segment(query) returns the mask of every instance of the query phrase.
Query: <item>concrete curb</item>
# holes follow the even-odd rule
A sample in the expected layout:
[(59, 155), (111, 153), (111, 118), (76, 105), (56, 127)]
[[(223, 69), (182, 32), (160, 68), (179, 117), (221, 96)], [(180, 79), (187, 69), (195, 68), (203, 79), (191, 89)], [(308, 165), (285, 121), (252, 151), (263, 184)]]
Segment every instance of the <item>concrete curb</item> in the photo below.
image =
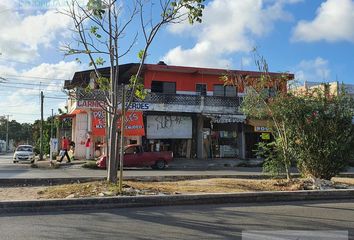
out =
[(324, 200), (354, 199), (354, 190), (324, 190), (322, 191), (303, 191), (281, 192), (253, 192), (245, 193), (223, 194), (182, 195), (143, 196), (127, 196), (115, 197), (93, 198), (71, 199), (40, 200), (24, 201), (0, 201), (0, 213), (36, 212), (84, 210), (106, 209), (113, 208), (142, 207), (162, 206), (183, 205), (212, 204), (241, 203), (264, 203), (268, 202), (293, 201)]

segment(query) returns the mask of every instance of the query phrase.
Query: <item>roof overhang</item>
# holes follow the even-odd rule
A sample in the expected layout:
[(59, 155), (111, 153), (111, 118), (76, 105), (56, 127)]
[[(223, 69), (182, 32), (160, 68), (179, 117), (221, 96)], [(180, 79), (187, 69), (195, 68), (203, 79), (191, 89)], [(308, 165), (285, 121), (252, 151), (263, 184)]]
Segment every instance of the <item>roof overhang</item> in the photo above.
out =
[(203, 114), (203, 116), (210, 118), (212, 123), (242, 123), (246, 121), (246, 116), (244, 115), (232, 115), (214, 114)]

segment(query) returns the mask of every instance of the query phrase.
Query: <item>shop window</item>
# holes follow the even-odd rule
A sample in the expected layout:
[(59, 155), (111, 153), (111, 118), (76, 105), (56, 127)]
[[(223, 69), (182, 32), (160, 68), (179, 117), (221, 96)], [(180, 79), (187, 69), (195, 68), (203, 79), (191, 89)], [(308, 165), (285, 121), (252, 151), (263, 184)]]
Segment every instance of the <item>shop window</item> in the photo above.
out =
[(222, 130), (220, 131), (212, 131), (211, 134), (211, 145), (212, 153), (213, 157), (221, 158), (230, 157), (237, 157), (239, 154), (239, 148), (237, 144), (237, 131)]
[(196, 84), (196, 91), (198, 95), (205, 96), (207, 95), (207, 85), (205, 84)]
[(226, 86), (219, 84), (218, 85), (214, 85), (214, 90), (213, 95), (216, 96), (236, 97), (237, 96), (237, 92), (235, 87), (233, 86)]
[(172, 94), (176, 94), (176, 83), (174, 82), (170, 82), (156, 81), (152, 81), (151, 88), (151, 92), (156, 93)]

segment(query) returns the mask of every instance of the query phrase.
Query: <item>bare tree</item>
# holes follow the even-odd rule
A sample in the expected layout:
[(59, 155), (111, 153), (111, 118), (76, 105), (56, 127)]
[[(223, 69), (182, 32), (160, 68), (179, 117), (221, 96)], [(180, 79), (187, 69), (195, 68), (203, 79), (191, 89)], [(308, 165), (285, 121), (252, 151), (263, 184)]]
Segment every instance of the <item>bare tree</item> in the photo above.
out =
[[(63, 46), (66, 55), (85, 55), (89, 58), (90, 64), (94, 70), (95, 80), (103, 94), (102, 103), (102, 107), (106, 113), (107, 117), (106, 129), (108, 170), (108, 175), (107, 180), (113, 183), (117, 182), (117, 165), (118, 149), (121, 149), (120, 157), (122, 165), (123, 153), (123, 146), (119, 146), (119, 132), (117, 128), (117, 123), (120, 116), (124, 116), (124, 112), (136, 96), (140, 97), (144, 95), (143, 85), (141, 79), (142, 72), (149, 48), (154, 39), (163, 26), (170, 24), (176, 24), (187, 20), (192, 24), (196, 22), (201, 22), (202, 12), (204, 8), (204, 0), (130, 0), (126, 1), (122, 0), (89, 0), (86, 6), (81, 6), (77, 0), (71, 0), (67, 10), (61, 12), (72, 19), (75, 28), (72, 30), (74, 34), (73, 43)], [(122, 58), (132, 51), (138, 39), (144, 39), (144, 47), (138, 52), (139, 64), (137, 71), (131, 78), (128, 87), (122, 87), (119, 83), (119, 64)], [(110, 68), (110, 72), (109, 77), (101, 75), (99, 67), (106, 64), (107, 60)], [(127, 97), (126, 103), (122, 105), (122, 98), (121, 98), (123, 91)], [(122, 127), (120, 133), (123, 140), (124, 132), (124, 127)], [(136, 29), (137, 22), (141, 29)], [(125, 43), (130, 41), (130, 45)], [(122, 126), (124, 126), (124, 121), (122, 121)], [(125, 45), (122, 44), (123, 38)]]

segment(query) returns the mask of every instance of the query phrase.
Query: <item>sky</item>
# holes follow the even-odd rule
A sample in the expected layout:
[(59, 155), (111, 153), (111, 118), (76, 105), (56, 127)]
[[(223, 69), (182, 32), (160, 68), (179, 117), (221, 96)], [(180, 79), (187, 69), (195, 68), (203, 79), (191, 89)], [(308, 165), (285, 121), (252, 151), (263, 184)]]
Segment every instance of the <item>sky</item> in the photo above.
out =
[[(310, 81), (323, 82), (338, 81), (354, 85), (354, 0), (207, 0), (202, 23), (191, 25), (186, 22), (167, 26), (159, 32), (148, 53), (147, 63), (156, 63), (161, 60), (171, 65), (206, 67), (245, 70), (256, 70), (252, 49), (257, 48), (258, 53), (266, 58), (271, 72), (293, 72), (298, 82)], [(65, 57), (64, 52), (60, 51), (63, 44), (73, 42), (72, 21), (64, 15), (57, 12), (66, 8), (65, 0), (0, 0), (0, 91), (0, 116), (9, 115), (10, 120), (33, 123), (36, 119), (40, 119), (40, 91), (44, 91), (44, 118), (50, 117), (52, 109), (56, 114), (59, 108), (63, 109), (66, 103), (66, 95), (63, 91), (64, 80), (70, 80), (73, 76), (74, 72), (89, 69), (87, 58), (81, 58), (81, 63), (75, 61), (75, 57)], [(139, 36), (130, 53), (121, 59), (121, 63), (137, 62), (137, 53), (144, 43)], [(124, 48), (139, 32), (137, 22), (133, 22), (122, 43)], [(87, 0), (78, 0), (83, 6)], [(158, 17), (158, 12), (153, 12)]]

